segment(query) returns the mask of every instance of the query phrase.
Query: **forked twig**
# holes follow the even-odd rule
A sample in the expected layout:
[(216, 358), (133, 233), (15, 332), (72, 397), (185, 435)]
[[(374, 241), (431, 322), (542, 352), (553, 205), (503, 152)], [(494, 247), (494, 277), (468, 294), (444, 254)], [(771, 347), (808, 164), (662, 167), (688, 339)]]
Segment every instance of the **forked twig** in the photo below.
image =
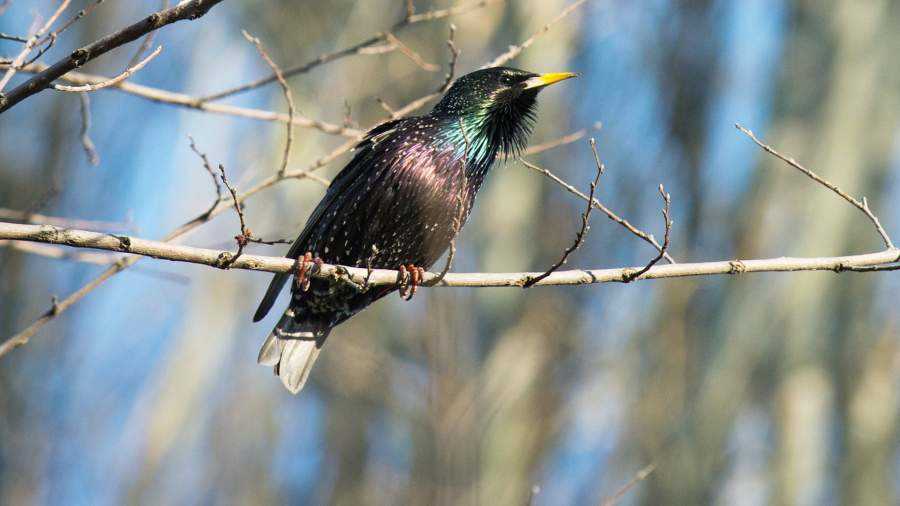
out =
[(622, 282), (629, 283), (638, 278), (648, 271), (662, 259), (668, 250), (670, 243), (670, 234), (673, 223), (670, 217), (670, 210), (671, 198), (669, 194), (665, 191), (664, 187), (661, 183), (657, 189), (664, 201), (664, 206), (662, 212), (665, 226), (664, 237), (664, 241), (658, 255), (656, 256), (642, 268), (632, 273), (623, 272)]
[[(600, 162), (599, 157), (596, 160), (596, 174), (594, 179), (590, 185), (587, 208), (581, 215), (582, 221), (580, 229), (576, 235), (576, 239), (564, 252), (560, 259), (546, 271), (540, 275), (530, 279), (523, 284), (524, 289), (530, 288), (540, 281), (546, 278), (566, 263), (570, 255), (582, 246), (590, 227), (590, 216), (593, 209), (594, 196), (599, 180), (605, 169), (604, 165)], [(591, 138), (589, 142), (593, 150), (596, 152), (595, 143), (595, 139)]]
[[(621, 217), (595, 198), (592, 202), (595, 208), (599, 209), (611, 220), (617, 223), (633, 234), (654, 247), (657, 251), (661, 251), (662, 247), (652, 235), (639, 229), (627, 220)], [(547, 169), (520, 158), (519, 161), (526, 167), (542, 174), (565, 189), (569, 192), (586, 201), (590, 201), (588, 196)], [(667, 251), (663, 257), (670, 263), (677, 263)]]

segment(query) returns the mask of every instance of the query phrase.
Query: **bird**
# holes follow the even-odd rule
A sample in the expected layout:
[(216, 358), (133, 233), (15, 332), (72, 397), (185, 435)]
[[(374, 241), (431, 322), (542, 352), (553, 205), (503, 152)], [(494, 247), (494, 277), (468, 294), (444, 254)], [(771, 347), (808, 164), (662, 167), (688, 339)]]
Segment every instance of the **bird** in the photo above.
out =
[[(515, 157), (525, 149), (536, 118), (536, 96), (544, 87), (577, 76), (570, 72), (538, 74), (509, 67), (493, 67), (474, 71), (458, 78), (429, 113), (386, 121), (369, 130), (354, 149), (353, 157), (334, 179), (285, 256), (297, 260), (290, 303), (261, 348), (257, 362), (272, 367), (291, 394), (301, 391), (331, 329), (398, 288), (406, 299), (412, 296), (424, 272), (446, 252), (468, 217), (476, 195), (495, 160)], [(348, 266), (399, 270), (407, 285), (366, 287), (309, 277), (316, 264), (324, 263)], [(264, 319), (292, 274), (275, 274), (253, 318), (254, 322)]]

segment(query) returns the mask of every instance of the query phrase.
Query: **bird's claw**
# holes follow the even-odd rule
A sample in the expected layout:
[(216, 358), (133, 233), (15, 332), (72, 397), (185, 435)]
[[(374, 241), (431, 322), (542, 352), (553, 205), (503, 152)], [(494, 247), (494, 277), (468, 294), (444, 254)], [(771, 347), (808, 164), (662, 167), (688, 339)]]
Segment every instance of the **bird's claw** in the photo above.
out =
[(324, 262), (320, 257), (313, 257), (312, 252), (307, 252), (302, 256), (298, 258), (295, 266), (295, 285), (298, 290), (304, 291), (308, 291), (311, 279), (310, 275), (313, 271), (313, 269), (310, 265), (310, 263), (314, 264), (316, 269), (320, 269)]
[(424, 268), (416, 266), (412, 264), (401, 265), (398, 270), (399, 272), (398, 281), (400, 297), (404, 300), (409, 301), (415, 294), (418, 287), (423, 281), (425, 272)]

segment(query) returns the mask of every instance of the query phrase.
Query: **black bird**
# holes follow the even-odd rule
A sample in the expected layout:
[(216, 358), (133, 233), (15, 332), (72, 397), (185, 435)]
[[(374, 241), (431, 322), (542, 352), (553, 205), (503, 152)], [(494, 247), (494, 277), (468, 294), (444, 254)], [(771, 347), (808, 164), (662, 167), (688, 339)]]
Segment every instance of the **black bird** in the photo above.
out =
[[(259, 364), (273, 366), (287, 388), (295, 394), (301, 389), (331, 329), (398, 287), (373, 287), (367, 290), (344, 283), (332, 284), (325, 280), (311, 279), (306, 275), (311, 261), (359, 267), (398, 269), (407, 272), (414, 291), (422, 272), (438, 260), (463, 225), (485, 176), (498, 157), (512, 157), (524, 149), (534, 121), (537, 93), (546, 86), (576, 76), (571, 73), (536, 74), (512, 68), (496, 67), (473, 72), (459, 78), (429, 114), (390, 121), (374, 127), (356, 147), (354, 157), (335, 178), (286, 256), (301, 259), (289, 306), (265, 342), (258, 357)], [(259, 322), (269, 311), (290, 275), (275, 275), (253, 319)]]

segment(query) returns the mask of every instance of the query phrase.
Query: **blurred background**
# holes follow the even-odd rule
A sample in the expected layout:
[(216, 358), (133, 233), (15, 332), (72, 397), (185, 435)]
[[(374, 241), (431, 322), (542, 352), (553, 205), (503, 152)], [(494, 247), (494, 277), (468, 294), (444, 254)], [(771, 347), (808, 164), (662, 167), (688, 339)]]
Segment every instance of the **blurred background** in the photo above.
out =
[[(249, 321), (270, 276), (145, 260), (114, 278), (41, 330), (31, 343), (0, 359), (0, 504), (218, 503), (455, 504), (597, 504), (651, 463), (656, 470), (621, 498), (621, 504), (896, 504), (900, 497), (900, 317), (900, 275), (811, 273), (746, 275), (560, 288), (423, 290), (410, 304), (391, 296), (334, 331), (304, 391), (294, 398), (255, 356), (275, 317), (255, 325)], [(659, 238), (663, 234), (657, 185), (663, 182), (673, 198), (673, 256), (681, 262), (794, 255), (821, 256), (878, 251), (881, 241), (858, 211), (759, 150), (732, 126), (738, 121), (855, 195), (866, 195), (890, 232), (900, 236), (900, 3), (896, 0), (591, 0), (552, 28), (510, 65), (540, 72), (578, 71), (582, 77), (542, 93), (533, 145), (588, 127), (608, 168), (597, 191), (600, 200)], [(110, 223), (139, 237), (158, 238), (209, 207), (215, 191), (186, 137), (228, 170), (239, 191), (278, 170), (285, 134), (283, 125), (181, 109), (107, 89), (91, 94), (91, 132), (101, 163), (91, 166), (81, 147), (79, 95), (44, 91), (0, 117), (0, 208)], [(404, 18), (405, 1), (225, 1), (199, 21), (168, 26), (156, 35), (163, 53), (131, 81), (198, 96), (213, 93), (270, 73), (240, 29), (257, 35), (284, 68), (364, 40)], [(446, 69), (448, 24), (456, 24), (460, 74), (473, 70), (550, 22), (571, 0), (496, 1), (457, 16), (408, 26), (395, 35), (442, 71), (427, 72), (399, 52), (351, 56), (290, 80), (297, 107), (306, 116), (341, 124), (349, 107), (351, 122), (364, 129), (385, 118), (376, 96), (396, 108), (439, 87)], [(573, 240), (584, 204), (539, 175), (512, 161), (495, 168), (458, 243), (455, 271), (545, 270)], [(103, 270), (102, 265), (35, 255), (0, 246), (0, 337), (9, 337)], [(264, 238), (294, 237), (325, 189), (311, 181), (289, 181), (250, 198), (245, 209), (250, 229)], [(586, 243), (568, 262), (575, 268), (645, 264), (656, 252), (598, 213)], [(159, 1), (105, 2), (67, 31), (41, 61), (50, 62), (159, 8)], [(584, 190), (595, 173), (586, 139), (531, 158)], [(298, 127), (289, 168), (302, 168), (347, 140)], [(47, 16), (59, 4), (50, 0), (14, 0), (0, 18), (0, 32), (24, 36), (36, 12)], [(228, 211), (182, 241), (195, 246), (232, 248), (237, 216)], [(225, 100), (237, 105), (285, 112), (277, 84)], [(119, 74), (136, 49), (134, 44), (101, 57), (84, 71), (106, 75)], [(415, 0), (418, 13), (451, 5), (448, 1)], [(253, 253), (281, 255), (287, 246), (253, 246)], [(0, 55), (14, 56), (22, 45), (0, 40)], [(320, 172), (332, 177), (346, 160), (346, 155)], [(75, 0), (67, 14), (94, 2)]]

